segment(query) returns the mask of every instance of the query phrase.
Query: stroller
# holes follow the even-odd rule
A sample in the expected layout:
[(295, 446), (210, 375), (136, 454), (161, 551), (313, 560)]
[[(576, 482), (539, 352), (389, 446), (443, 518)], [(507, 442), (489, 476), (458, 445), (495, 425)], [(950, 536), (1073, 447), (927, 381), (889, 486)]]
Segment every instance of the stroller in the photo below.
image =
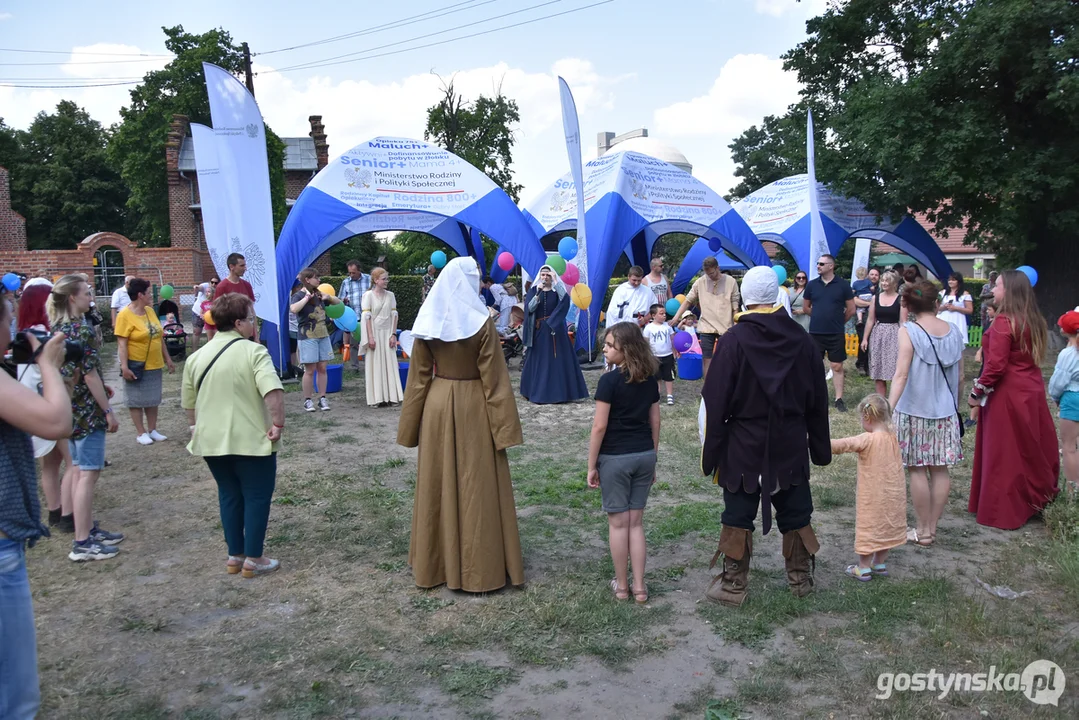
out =
[(170, 356), (174, 360), (184, 360), (186, 357), (187, 343), (187, 334), (182, 324), (176, 321), (175, 317), (170, 314), (165, 324), (162, 328), (166, 347)]

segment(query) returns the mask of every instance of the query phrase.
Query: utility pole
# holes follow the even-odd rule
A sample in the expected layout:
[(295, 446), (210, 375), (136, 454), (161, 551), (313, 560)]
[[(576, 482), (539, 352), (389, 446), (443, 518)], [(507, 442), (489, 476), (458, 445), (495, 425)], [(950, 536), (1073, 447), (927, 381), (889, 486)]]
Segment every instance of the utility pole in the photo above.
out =
[(245, 80), (246, 86), (249, 92), (254, 96), (253, 76), (252, 71), (250, 50), (247, 42), (242, 42), (242, 48), (244, 64)]

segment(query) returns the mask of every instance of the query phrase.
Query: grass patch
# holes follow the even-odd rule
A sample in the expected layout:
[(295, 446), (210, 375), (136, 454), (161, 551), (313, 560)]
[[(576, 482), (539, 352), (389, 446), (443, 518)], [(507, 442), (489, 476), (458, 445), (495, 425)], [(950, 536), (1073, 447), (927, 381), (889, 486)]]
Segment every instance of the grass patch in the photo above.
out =
[(472, 662), (455, 667), (440, 677), (440, 685), (445, 692), (465, 702), (493, 698), (500, 688), (517, 681), (519, 674), (517, 670), (505, 667), (495, 667), (479, 662)]
[(1055, 568), (1054, 579), (1068, 594), (1073, 602), (1079, 601), (1079, 500), (1065, 490), (1058, 499), (1044, 510), (1044, 521), (1053, 541), (1050, 545), (1048, 556)]
[(828, 510), (855, 506), (855, 496), (853, 487), (839, 487), (815, 482), (812, 486), (812, 497), (815, 510)]
[(673, 542), (681, 539), (690, 533), (698, 533), (718, 537), (722, 527), (721, 520), (722, 504), (713, 502), (687, 502), (672, 506), (664, 506), (653, 509), (645, 523), (647, 543), (652, 544), (660, 544)]
[(454, 604), (454, 600), (444, 600), (433, 594), (414, 595), (411, 599), (411, 603), (412, 607), (422, 612), (434, 612), (443, 608)]
[(329, 438), (329, 442), (335, 444), (352, 444), (356, 442), (356, 438), (352, 435), (346, 434), (338, 434)]

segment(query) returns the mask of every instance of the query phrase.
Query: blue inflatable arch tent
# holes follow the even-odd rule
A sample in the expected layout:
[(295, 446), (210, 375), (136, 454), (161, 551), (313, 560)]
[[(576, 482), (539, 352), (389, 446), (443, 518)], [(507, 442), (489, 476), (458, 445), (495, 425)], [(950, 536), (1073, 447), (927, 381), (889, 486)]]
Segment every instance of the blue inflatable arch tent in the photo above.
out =
[(278, 294), (281, 300), (280, 324), (264, 333), (274, 361), (280, 369), (285, 362), (284, 339), (276, 330), (287, 326), (289, 292), (297, 273), (339, 242), (361, 233), (396, 230), (425, 232), (441, 239), (460, 255), (472, 255), (482, 269), (486, 267), (479, 232), (494, 239), (530, 272), (537, 272), (545, 258), (541, 245), (513, 201), (481, 171), (455, 155), (427, 142), (402, 138), (379, 137), (356, 146), (326, 165), (300, 194), (285, 223), (276, 248)]
[[(607, 153), (584, 166), (588, 286), (593, 294), (588, 316), (591, 333), (577, 333), (577, 347), (587, 348), (598, 327), (599, 317), (614, 266), (625, 251), (634, 262), (646, 267), (654, 244), (664, 233), (683, 232), (721, 241), (724, 250), (748, 267), (769, 262), (765, 251), (745, 221), (713, 190), (683, 170), (658, 159), (632, 151)], [(522, 213), (538, 238), (577, 228), (576, 193), (572, 179), (566, 174), (523, 207)]]
[[(822, 222), (830, 251), (834, 255), (849, 238), (868, 238), (884, 242), (908, 254), (942, 281), (953, 271), (950, 264), (934, 239), (913, 217), (905, 216), (897, 221), (885, 218), (880, 220), (857, 200), (835, 194), (818, 182), (818, 199)], [(752, 193), (735, 204), (734, 209), (752, 228), (758, 238), (776, 242), (790, 252), (801, 270), (808, 272), (817, 258), (810, 258), (810, 217), (807, 174), (799, 174), (774, 182)], [(712, 254), (706, 242), (698, 241), (687, 255), (672, 286), (677, 293), (698, 271), (704, 256)]]

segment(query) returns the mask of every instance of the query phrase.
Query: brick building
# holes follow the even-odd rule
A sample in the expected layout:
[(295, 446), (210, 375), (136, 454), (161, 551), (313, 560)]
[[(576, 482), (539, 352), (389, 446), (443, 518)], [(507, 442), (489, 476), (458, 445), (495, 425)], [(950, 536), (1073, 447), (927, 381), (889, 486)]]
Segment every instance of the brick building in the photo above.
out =
[[(170, 246), (159, 248), (138, 247), (132, 240), (113, 232), (97, 232), (84, 239), (72, 250), (28, 250), (24, 218), (11, 208), (9, 172), (0, 166), (0, 272), (14, 271), (31, 276), (51, 277), (73, 272), (83, 272), (94, 276), (96, 294), (103, 297), (122, 284), (125, 275), (136, 275), (156, 283), (187, 287), (216, 274), (206, 248), (188, 117), (178, 115), (173, 118), (166, 143), (170, 224)], [(308, 137), (284, 138), (286, 203), (290, 206), (318, 171), (328, 163), (328, 145), (321, 116), (310, 116), (311, 131)], [(328, 273), (328, 254), (319, 261)]]

